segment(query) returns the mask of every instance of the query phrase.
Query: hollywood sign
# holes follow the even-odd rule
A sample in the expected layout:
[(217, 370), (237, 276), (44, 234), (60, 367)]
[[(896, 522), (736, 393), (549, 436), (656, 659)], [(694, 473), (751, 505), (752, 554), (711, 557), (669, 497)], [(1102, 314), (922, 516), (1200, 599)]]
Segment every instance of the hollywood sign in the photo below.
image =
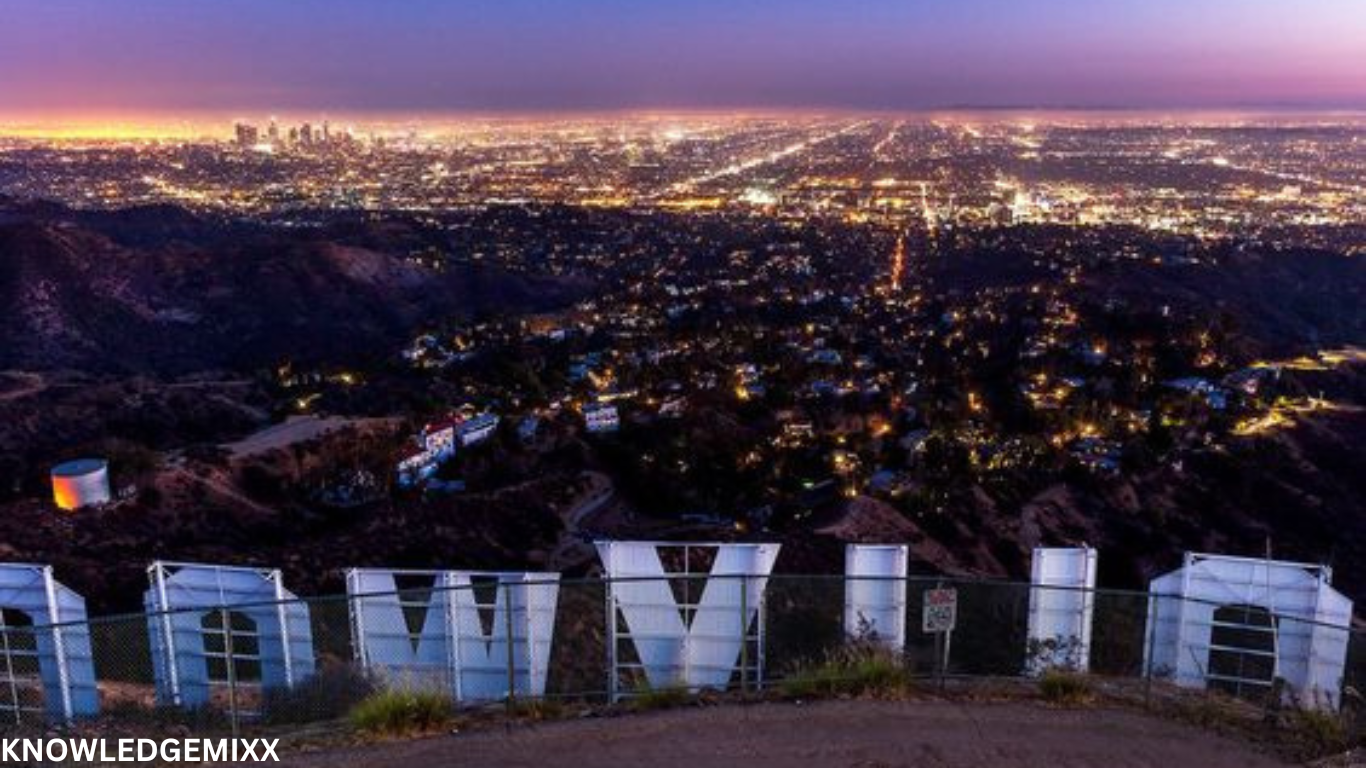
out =
[(559, 593), (559, 574), (455, 571), (407, 571), (351, 569), (346, 578), (355, 657), (362, 667), (376, 673), (392, 685), (449, 690), (457, 701), (489, 700), (510, 696), (544, 696)]
[[(559, 608), (559, 573), (350, 569), (346, 574), (351, 649), (356, 663), (388, 686), (443, 690), (462, 703), (546, 694)], [(1337, 708), (1353, 604), (1330, 587), (1329, 569), (1301, 564), (1190, 554), (1182, 568), (1153, 580), (1148, 597), (1144, 670), (1186, 686), (1269, 686), (1278, 678), (1303, 701)], [(766, 644), (765, 607), (778, 544), (683, 544), (656, 542), (599, 542), (597, 550), (604, 566), (608, 685), (614, 699), (643, 687), (703, 689), (763, 683)], [(291, 687), (314, 675), (316, 665), (311, 606), (286, 588), (279, 570), (157, 561), (150, 568), (144, 606), (158, 704), (189, 708), (212, 705), (221, 686)], [(0, 710), (40, 713), (55, 722), (96, 715), (100, 704), (85, 599), (56, 581), (49, 566), (0, 564), (0, 676), (13, 695)], [(1033, 552), (1025, 675), (1057, 667), (1086, 671), (1090, 664), (1097, 559), (1095, 549), (1042, 549)], [(903, 545), (848, 545), (842, 623), (847, 639), (903, 652), (908, 642), (909, 550)], [(1232, 651), (1262, 657), (1265, 668), (1253, 674), (1227, 664)], [(1228, 637), (1265, 634), (1266, 648), (1230, 648)], [(23, 680), (14, 671), (18, 659), (38, 673)]]

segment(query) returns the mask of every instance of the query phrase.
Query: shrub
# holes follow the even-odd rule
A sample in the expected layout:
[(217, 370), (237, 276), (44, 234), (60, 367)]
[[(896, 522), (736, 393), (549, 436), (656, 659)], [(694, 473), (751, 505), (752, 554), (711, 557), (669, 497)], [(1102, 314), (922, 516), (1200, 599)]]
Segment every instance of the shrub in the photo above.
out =
[(1044, 700), (1054, 704), (1069, 706), (1084, 704), (1094, 698), (1090, 681), (1084, 675), (1051, 668), (1044, 673), (1039, 682), (1040, 693)]
[(334, 720), (343, 716), (355, 706), (375, 693), (377, 689), (375, 681), (354, 665), (337, 663), (324, 666), (321, 670), (292, 687), (267, 689), (263, 695), (262, 707), (265, 721), (272, 724), (300, 723), (324, 720)]
[(1197, 726), (1218, 731), (1235, 730), (1246, 727), (1259, 712), (1247, 702), (1237, 700), (1212, 691), (1188, 696), (1182, 696), (1171, 702), (1168, 712), (1179, 719)]
[(799, 667), (781, 681), (781, 689), (788, 698), (822, 698), (843, 695), (868, 695), (878, 697), (894, 697), (907, 693), (912, 685), (910, 675), (900, 656), (883, 648), (873, 645), (859, 644), (844, 648), (828, 655), (822, 662)]
[(693, 694), (685, 687), (666, 687), (657, 689), (643, 686), (632, 697), (629, 701), (629, 707), (636, 711), (651, 711), (669, 709), (685, 706), (694, 700)]
[(1066, 671), (1075, 671), (1081, 668), (1081, 660), (1085, 647), (1079, 638), (1075, 636), (1064, 637), (1059, 636), (1042, 639), (1032, 638), (1028, 641), (1026, 653), (1026, 668), (1035, 673), (1056, 669)]
[(1290, 711), (1285, 720), (1286, 736), (1291, 746), (1301, 755), (1311, 758), (1321, 757), (1346, 751), (1350, 746), (1350, 739), (1347, 726), (1343, 718), (1331, 711), (1326, 710), (1297, 708)]
[(447, 694), (432, 691), (392, 689), (373, 694), (352, 708), (349, 714), (350, 723), (359, 731), (379, 735), (400, 735), (434, 730), (449, 722), (453, 713), (453, 702)]

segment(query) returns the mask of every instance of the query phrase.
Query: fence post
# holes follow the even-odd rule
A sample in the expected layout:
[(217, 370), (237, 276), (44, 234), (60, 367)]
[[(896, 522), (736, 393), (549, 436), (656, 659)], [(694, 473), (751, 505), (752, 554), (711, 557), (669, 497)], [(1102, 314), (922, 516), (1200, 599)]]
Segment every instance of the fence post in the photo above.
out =
[[(619, 679), (617, 666), (618, 662), (617, 612), (614, 600), (612, 576), (609, 568), (602, 577), (606, 623), (605, 629), (607, 658), (607, 692), (609, 704), (615, 704), (618, 700)], [(608, 544), (608, 556), (610, 557), (610, 544)]]
[(62, 625), (59, 606), (51, 566), (45, 566), (44, 573), (45, 597), (48, 609), (48, 615), (51, 626), (51, 634), (56, 662), (63, 713), (66, 720), (70, 721), (74, 716), (71, 696), (68, 654), (64, 640), (64, 631)]
[(741, 646), (740, 669), (740, 687), (742, 695), (748, 692), (749, 659), (748, 628), (749, 623), (748, 618), (748, 576), (741, 576), (740, 611), (740, 632)]
[(1148, 598), (1146, 622), (1148, 626), (1145, 634), (1144, 657), (1144, 709), (1151, 709), (1152, 678), (1152, 661), (1157, 620), (1156, 613), (1156, 596), (1150, 593)]
[(513, 585), (511, 581), (503, 583), (504, 591), (506, 643), (507, 651), (506, 655), (508, 692), (506, 703), (509, 713), (514, 709), (516, 697), (515, 638), (515, 624), (513, 616), (514, 606), (514, 596)]
[(230, 725), (232, 734), (235, 739), (239, 734), (239, 715), (237, 701), (236, 678), (235, 663), (233, 653), (233, 634), (230, 613), (226, 606), (219, 609), (220, 618), (224, 634), (224, 655), (228, 688)]
[(10, 702), (13, 706), (14, 719), (16, 726), (22, 722), (21, 698), (13, 665), (13, 658), (10, 647), (10, 631), (5, 622), (3, 614), (0, 614), (0, 640), (3, 640), (3, 646), (0, 651), (4, 655), (6, 667), (6, 679), (10, 692)]
[[(753, 662), (755, 667), (754, 676), (754, 687), (756, 692), (761, 693), (765, 690), (765, 672), (767, 660), (766, 637), (766, 616), (767, 610), (766, 589), (758, 592), (754, 599), (754, 658)], [(769, 582), (765, 581), (765, 586)]]
[(949, 669), (952, 645), (953, 629), (949, 629), (943, 633), (943, 652), (940, 681), (941, 690), (945, 690), (948, 669)]
[[(947, 669), (947, 659), (946, 634), (942, 631), (936, 631), (934, 635), (935, 641), (935, 657), (938, 688), (941, 692), (945, 690), (946, 686), (945, 678)], [(934, 590), (944, 589), (942, 580), (937, 580)]]

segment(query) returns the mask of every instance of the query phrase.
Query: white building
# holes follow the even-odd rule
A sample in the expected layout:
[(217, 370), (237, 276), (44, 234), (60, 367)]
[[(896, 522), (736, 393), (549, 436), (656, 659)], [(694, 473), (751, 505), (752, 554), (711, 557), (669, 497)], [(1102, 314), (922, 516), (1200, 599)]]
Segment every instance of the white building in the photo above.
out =
[(463, 422), (456, 430), (461, 446), (468, 447), (484, 441), (493, 435), (500, 422), (499, 416), (491, 413), (484, 413)]
[(421, 442), (426, 451), (434, 455), (438, 461), (446, 459), (453, 455), (455, 450), (457, 429), (463, 425), (463, 419), (457, 418), (449, 418), (425, 426), (421, 436)]
[(687, 399), (680, 395), (667, 398), (659, 405), (658, 414), (661, 418), (679, 418), (683, 416), (687, 408)]
[(414, 445), (410, 450), (401, 456), (396, 467), (399, 484), (405, 487), (410, 487), (428, 479), (434, 474), (439, 464), (438, 457), (434, 452)]
[(620, 425), (619, 411), (615, 405), (603, 403), (584, 406), (583, 414), (587, 431), (591, 433), (603, 433), (616, 431)]

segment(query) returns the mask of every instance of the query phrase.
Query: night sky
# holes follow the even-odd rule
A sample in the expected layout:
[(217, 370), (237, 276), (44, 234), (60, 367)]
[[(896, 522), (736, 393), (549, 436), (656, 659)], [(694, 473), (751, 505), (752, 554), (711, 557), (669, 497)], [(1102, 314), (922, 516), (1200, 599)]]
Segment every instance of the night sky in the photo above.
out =
[(958, 106), (1182, 107), (1366, 107), (1366, 0), (3, 0), (0, 4), (0, 114), (200, 110), (529, 111), (635, 108), (822, 108), (897, 109)]

